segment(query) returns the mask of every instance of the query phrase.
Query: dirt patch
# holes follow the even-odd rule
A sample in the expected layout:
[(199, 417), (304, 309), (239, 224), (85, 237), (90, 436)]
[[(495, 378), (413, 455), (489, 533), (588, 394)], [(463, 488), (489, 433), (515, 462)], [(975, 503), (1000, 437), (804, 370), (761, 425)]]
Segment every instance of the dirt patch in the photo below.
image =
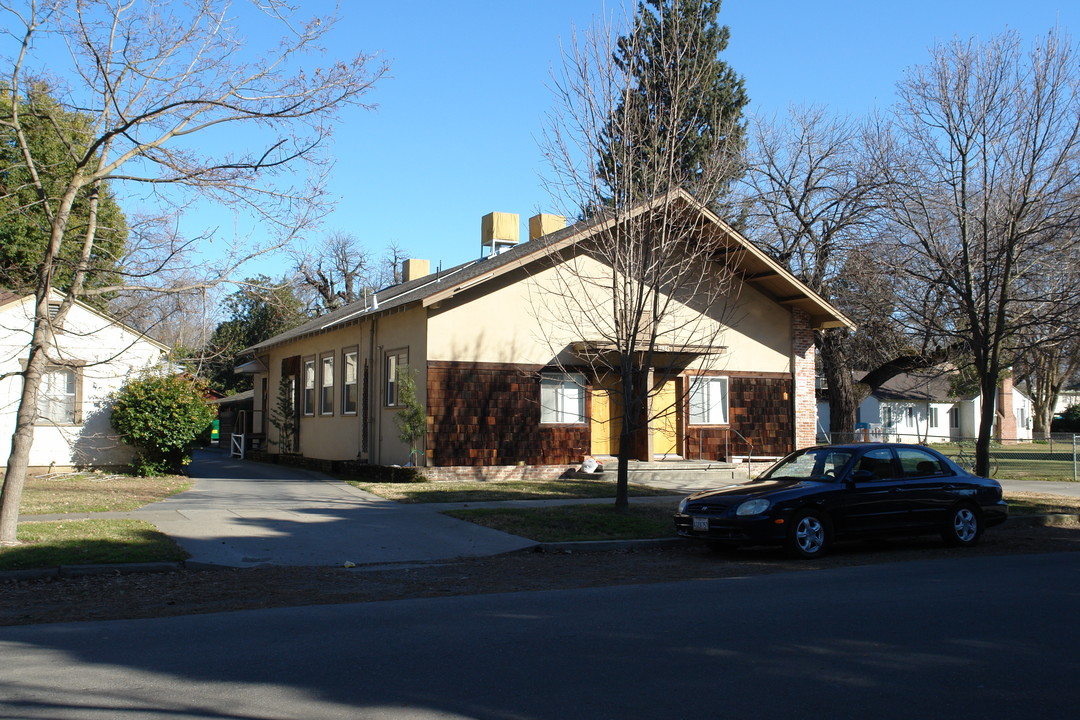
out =
[(979, 547), (964, 549), (948, 549), (935, 537), (837, 545), (828, 557), (812, 562), (790, 560), (777, 548), (751, 548), (717, 556), (700, 544), (681, 542), (647, 549), (564, 553), (523, 552), (491, 557), (387, 568), (305, 568), (283, 567), (189, 571), (155, 574), (113, 575), (0, 582), (0, 625), (168, 616), (274, 607), (361, 602), (501, 592), (515, 592), (729, 577), (936, 558), (964, 559), (971, 556), (1080, 550), (1080, 526), (1032, 527), (1011, 524), (988, 531)]

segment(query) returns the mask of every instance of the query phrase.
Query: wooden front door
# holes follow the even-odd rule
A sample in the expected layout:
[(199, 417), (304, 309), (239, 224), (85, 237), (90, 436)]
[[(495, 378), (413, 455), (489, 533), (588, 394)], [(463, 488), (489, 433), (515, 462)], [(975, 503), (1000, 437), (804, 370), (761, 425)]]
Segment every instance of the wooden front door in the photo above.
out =
[(652, 399), (653, 414), (654, 418), (651, 423), (652, 431), (653, 455), (657, 457), (673, 455), (679, 455), (679, 447), (676, 380), (669, 380), (662, 385)]
[(622, 407), (620, 391), (617, 381), (602, 384), (597, 382), (592, 392), (592, 409), (590, 421), (591, 431), (590, 454), (595, 455), (617, 455), (619, 451), (619, 439), (622, 427)]

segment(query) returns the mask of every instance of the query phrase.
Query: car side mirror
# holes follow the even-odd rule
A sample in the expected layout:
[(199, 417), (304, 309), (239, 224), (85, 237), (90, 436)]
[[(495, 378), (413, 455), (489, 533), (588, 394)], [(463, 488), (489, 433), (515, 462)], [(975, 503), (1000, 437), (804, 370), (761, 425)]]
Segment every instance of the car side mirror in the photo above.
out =
[(852, 482), (866, 482), (873, 481), (875, 477), (872, 471), (864, 469), (860, 469), (853, 472), (850, 477)]

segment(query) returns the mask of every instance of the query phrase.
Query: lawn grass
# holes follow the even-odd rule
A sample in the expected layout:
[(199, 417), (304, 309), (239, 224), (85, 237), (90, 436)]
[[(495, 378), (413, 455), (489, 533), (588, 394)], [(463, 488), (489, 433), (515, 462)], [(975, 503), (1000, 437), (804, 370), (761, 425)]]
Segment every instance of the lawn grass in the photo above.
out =
[[(468, 509), (444, 511), (447, 515), (540, 542), (598, 541), (603, 540), (660, 538), (675, 536), (672, 517), (675, 509), (667, 504), (633, 504), (627, 511), (619, 512), (611, 505), (590, 504), (536, 508)], [(1080, 498), (1030, 493), (1012, 493), (1006, 495), (1011, 514), (1019, 516), (1065, 513), (1080, 514)]]
[[(402, 503), (447, 503), (547, 499), (570, 499), (615, 498), (615, 482), (603, 480), (576, 480), (522, 481), (516, 480), (498, 481), (403, 483), (369, 483), (349, 480), (349, 484), (367, 492)], [(630, 496), (660, 496), (673, 494), (668, 490), (630, 484), (629, 491)]]
[(621, 512), (612, 505), (589, 504), (537, 508), (469, 509), (445, 511), (447, 515), (541, 542), (556, 542), (661, 538), (674, 536), (673, 507), (665, 504), (634, 504)]
[(98, 473), (79, 473), (71, 475), (28, 477), (23, 492), (20, 508), (20, 514), (29, 515), (92, 512), (126, 512), (161, 500), (190, 488), (190, 479), (180, 476), (171, 476), (148, 478), (125, 475), (109, 475)]
[[(1072, 481), (1074, 477), (1071, 443), (1056, 442), (1052, 444), (1046, 443), (1027, 443), (1011, 445), (993, 444), (990, 449), (991, 463), (991, 476), (997, 479), (1017, 480)], [(955, 443), (934, 444), (933, 447), (952, 459), (958, 461), (959, 446)], [(964, 452), (971, 461), (974, 457), (974, 443), (964, 443)]]
[(1080, 497), (1063, 496), (1025, 492), (1005, 493), (1005, 498), (1009, 505), (1011, 515), (1036, 515), (1064, 513), (1069, 514), (1080, 514)]
[(61, 565), (72, 565), (177, 561), (187, 558), (188, 554), (151, 524), (140, 520), (122, 519), (90, 519), (19, 523), (17, 537), (24, 545), (0, 548), (0, 570), (10, 570), (57, 567)]

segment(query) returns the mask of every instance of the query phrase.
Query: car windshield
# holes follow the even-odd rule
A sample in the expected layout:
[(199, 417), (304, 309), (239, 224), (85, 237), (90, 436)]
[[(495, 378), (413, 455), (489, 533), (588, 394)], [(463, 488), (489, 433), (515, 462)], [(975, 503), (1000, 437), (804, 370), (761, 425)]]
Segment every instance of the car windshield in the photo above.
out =
[(811, 448), (789, 456), (782, 460), (758, 479), (765, 480), (796, 479), (802, 480), (834, 481), (853, 458), (854, 452), (827, 448)]

